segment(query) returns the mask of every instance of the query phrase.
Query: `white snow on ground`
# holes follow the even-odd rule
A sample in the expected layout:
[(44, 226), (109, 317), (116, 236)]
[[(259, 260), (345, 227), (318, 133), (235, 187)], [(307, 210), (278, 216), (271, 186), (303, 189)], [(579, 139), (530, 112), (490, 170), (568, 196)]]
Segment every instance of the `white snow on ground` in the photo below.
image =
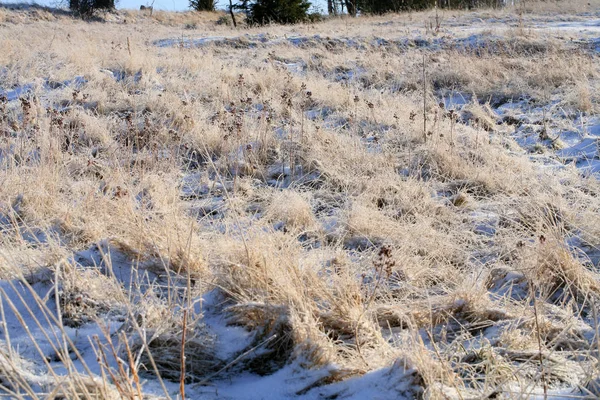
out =
[[(533, 109), (527, 105), (526, 101), (505, 104), (494, 110), (499, 116), (499, 122), (506, 121), (508, 116), (512, 121), (519, 121), (511, 134), (517, 143), (530, 153), (536, 153), (542, 148), (546, 148), (550, 155), (550, 159), (534, 156), (532, 157), (548, 165), (553, 164), (557, 166), (573, 164), (585, 174), (598, 175), (600, 171), (600, 120), (595, 117), (582, 117), (572, 120), (560, 113), (560, 106), (538, 107)], [(544, 124), (544, 115), (551, 115), (551, 123)], [(548, 130), (545, 134), (540, 134), (544, 128)]]
[[(187, 397), (197, 399), (245, 399), (249, 400), (298, 398), (307, 400), (318, 399), (382, 399), (415, 399), (421, 394), (414, 370), (400, 359), (392, 366), (370, 372), (361, 376), (347, 378), (341, 382), (330, 383), (329, 377), (338, 373), (344, 377), (343, 371), (339, 371), (333, 366), (307, 370), (302, 364), (302, 360), (297, 360), (270, 375), (263, 376), (247, 373), (241, 373), (212, 380), (204, 385), (190, 384), (186, 390)], [(56, 317), (53, 286), (49, 281), (34, 283), (31, 288), (17, 282), (0, 282), (0, 291), (5, 312), (5, 324), (0, 331), (0, 344), (10, 343), (13, 350), (26, 360), (41, 360), (40, 351), (56, 375), (68, 375), (67, 371), (57, 354), (68, 339), (80, 354), (70, 353), (73, 368), (81, 373), (91, 372), (97, 375), (102, 374), (95, 350), (99, 345), (91, 339), (97, 337), (101, 344), (108, 347), (108, 342), (102, 329), (97, 323), (89, 323), (76, 328), (59, 329), (53, 321)], [(200, 302), (202, 311), (207, 313), (206, 322), (209, 330), (218, 337), (218, 355), (228, 357), (243, 349), (249, 342), (249, 334), (243, 328), (228, 326), (222, 315), (213, 315), (210, 311), (218, 297), (211, 293)], [(47, 391), (52, 381), (44, 362), (39, 361), (29, 367), (32, 371), (30, 382), (35, 390)], [(164, 393), (160, 385), (149, 376), (143, 376), (147, 380), (144, 387), (146, 393), (164, 397)], [(579, 393), (571, 390), (550, 391), (550, 399), (567, 399)], [(121, 326), (118, 320), (104, 320), (114, 341)], [(164, 381), (170, 397), (177, 398), (179, 388), (177, 383)], [(544, 398), (540, 389), (530, 393), (531, 398)], [(116, 360), (110, 358), (112, 368), (117, 368)], [(13, 312), (13, 307), (18, 311), (19, 317)], [(515, 387), (515, 393), (520, 393), (520, 389)]]
[(233, 379), (229, 385), (225, 384), (203, 393), (199, 390), (198, 395), (214, 396), (221, 399), (245, 399), (252, 400), (302, 398), (307, 400), (328, 398), (347, 399), (379, 399), (383, 400), (392, 399), (414, 399), (420, 392), (412, 380), (412, 370), (401, 364), (368, 373), (362, 376), (348, 379), (342, 382), (331, 384), (324, 387), (315, 387), (331, 373), (331, 369), (326, 369), (311, 371), (304, 370), (298, 363), (294, 364), (287, 366), (270, 376), (259, 378), (255, 376), (247, 376)]
[(507, 34), (516, 29), (521, 29), (537, 35), (546, 35), (550, 37), (564, 38), (566, 34), (575, 45), (585, 45), (596, 51), (600, 51), (600, 19), (595, 18), (570, 21), (543, 21), (528, 23), (521, 27), (519, 22), (515, 20), (477, 20), (467, 24), (463, 22), (454, 26), (451, 21), (445, 21), (437, 38), (428, 37), (423, 29), (415, 29), (401, 37), (396, 38), (364, 37), (330, 37), (318, 34), (311, 36), (287, 36), (283, 37), (267, 34), (247, 34), (240, 36), (217, 36), (193, 38), (183, 37), (157, 40), (153, 44), (159, 47), (181, 47), (190, 48), (211, 45), (224, 45), (233, 47), (250, 48), (261, 46), (273, 46), (287, 44), (302, 48), (308, 48), (318, 43), (324, 43), (351, 48), (364, 49), (371, 47), (379, 47), (396, 46), (400, 48), (414, 47), (471, 49), (481, 46), (488, 46), (497, 39), (505, 38)]
[[(33, 368), (38, 379), (38, 384), (41, 391), (47, 390), (50, 380), (48, 365), (59, 375), (67, 374), (66, 365), (61, 359), (66, 342), (68, 348), (76, 348), (80, 355), (69, 352), (69, 356), (72, 361), (72, 366), (81, 373), (85, 373), (88, 367), (97, 377), (101, 374), (96, 355), (92, 348), (91, 339), (97, 336), (101, 343), (106, 345), (105, 335), (100, 327), (95, 323), (85, 324), (76, 328), (65, 327), (60, 329), (58, 324), (54, 285), (50, 282), (49, 278), (43, 282), (38, 282), (28, 286), (16, 281), (8, 282), (0, 282), (1, 299), (5, 315), (4, 325), (0, 331), (0, 338), (5, 346), (10, 343), (11, 348), (23, 358), (29, 360), (36, 360)], [(111, 335), (115, 333), (120, 324), (116, 321), (112, 321), (108, 318), (105, 322)], [(41, 361), (46, 358), (48, 364)]]
[[(11, 348), (26, 360), (39, 360), (28, 367), (34, 370), (30, 383), (35, 390), (42, 392), (47, 391), (52, 381), (48, 366), (58, 375), (67, 375), (68, 371), (60, 355), (67, 343), (77, 349), (78, 354), (69, 353), (72, 368), (84, 375), (88, 370), (99, 377), (102, 373), (97, 357), (98, 343), (109, 348), (105, 328), (114, 343), (118, 342), (117, 334), (123, 327), (123, 322), (117, 318), (103, 320), (102, 326), (95, 322), (87, 323), (75, 328), (58, 329), (54, 286), (51, 281), (52, 276), (36, 275), (42, 280), (29, 286), (18, 281), (0, 282), (0, 293), (5, 315), (4, 323), (0, 327), (0, 345), (10, 344)], [(332, 366), (314, 370), (305, 370), (300, 359), (268, 376), (260, 376), (248, 373), (241, 373), (211, 381), (204, 386), (192, 383), (187, 390), (187, 397), (201, 399), (285, 399), (292, 398), (315, 399), (329, 398), (352, 399), (404, 399), (411, 399), (421, 390), (413, 382), (412, 370), (402, 363), (338, 383), (320, 387), (336, 368)], [(222, 313), (212, 312), (218, 306), (219, 296), (213, 291), (196, 303), (199, 311), (205, 313), (205, 320), (209, 332), (217, 337), (218, 342), (216, 355), (226, 359), (241, 351), (250, 343), (252, 335), (241, 327), (229, 326)], [(116, 269), (130, 269), (134, 266), (124, 261), (126, 257), (114, 250), (107, 250)], [(145, 392), (161, 397), (165, 396), (159, 384), (148, 376), (149, 381), (144, 385)], [(177, 383), (166, 382), (167, 389), (173, 398), (177, 397), (179, 388)], [(109, 356), (110, 367), (117, 368), (117, 361)]]
[(33, 83), (22, 85), (12, 89), (0, 90), (0, 100), (3, 96), (8, 101), (14, 101), (33, 92), (37, 89), (42, 93), (54, 90), (68, 88), (68, 87), (76, 89), (80, 88), (87, 82), (84, 77), (79, 77), (79, 76), (72, 79), (61, 82), (57, 82), (46, 80), (43, 81), (39, 86)]

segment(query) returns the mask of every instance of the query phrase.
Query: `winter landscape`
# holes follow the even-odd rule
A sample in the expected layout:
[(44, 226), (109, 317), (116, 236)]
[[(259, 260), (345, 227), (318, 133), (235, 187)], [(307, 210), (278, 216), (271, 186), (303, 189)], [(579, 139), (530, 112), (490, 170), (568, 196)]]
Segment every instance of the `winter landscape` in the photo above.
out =
[(596, 399), (600, 391), (600, 2), (577, 1), (519, 2), (504, 7), (467, 10), (432, 9), (375, 16), (335, 16), (292, 25), (246, 25), (241, 11), (235, 28), (227, 12), (109, 11), (85, 21), (63, 10), (21, 5), (0, 5), (0, 394), (18, 399)]

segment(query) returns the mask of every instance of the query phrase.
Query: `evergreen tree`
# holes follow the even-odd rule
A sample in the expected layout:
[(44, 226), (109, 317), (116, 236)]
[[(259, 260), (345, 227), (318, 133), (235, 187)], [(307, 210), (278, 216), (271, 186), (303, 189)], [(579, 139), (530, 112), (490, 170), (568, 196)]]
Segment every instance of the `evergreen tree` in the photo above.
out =
[(197, 11), (214, 11), (215, 9), (215, 0), (190, 0), (190, 8)]
[(307, 0), (242, 0), (237, 8), (245, 11), (247, 15), (247, 22), (250, 24), (266, 24), (271, 22), (285, 24), (302, 22), (308, 19), (308, 10), (312, 4)]
[(429, 0), (361, 0), (359, 6), (360, 12), (368, 14), (382, 14), (390, 12), (396, 12), (412, 10), (421, 10), (435, 5), (435, 1)]
[(439, 8), (471, 8), (485, 6), (490, 7), (500, 7), (505, 2), (502, 0), (345, 0), (346, 2), (349, 14), (353, 15), (351, 6), (347, 3), (355, 2), (355, 9), (366, 14), (382, 14), (392, 12), (396, 12), (414, 10), (422, 10), (436, 6)]
[(75, 13), (84, 18), (89, 18), (93, 15), (96, 10), (110, 10), (115, 8), (115, 0), (69, 0), (69, 8)]

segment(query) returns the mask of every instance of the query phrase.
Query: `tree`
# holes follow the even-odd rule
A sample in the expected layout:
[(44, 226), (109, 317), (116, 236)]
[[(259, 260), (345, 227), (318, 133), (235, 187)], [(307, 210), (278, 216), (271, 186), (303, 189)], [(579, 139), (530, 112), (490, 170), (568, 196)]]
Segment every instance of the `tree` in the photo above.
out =
[(197, 11), (215, 11), (216, 1), (214, 0), (189, 0), (190, 8)]
[[(356, 2), (356, 9), (362, 13), (367, 14), (382, 14), (392, 12), (396, 12), (414, 10), (422, 10), (436, 6), (439, 8), (471, 8), (483, 6), (488, 6), (497, 7), (503, 4), (503, 0), (345, 0), (347, 5), (351, 2)], [(352, 15), (350, 6), (348, 6), (348, 13)]]
[(435, 2), (430, 0), (362, 0), (359, 7), (361, 12), (367, 14), (382, 14), (390, 12), (396, 12), (410, 10), (416, 10), (429, 7), (435, 4)]
[(237, 24), (235, 15), (233, 10), (234, 10), (233, 0), (229, 0), (229, 12), (231, 16), (234, 27), (237, 28)]
[(329, 15), (336, 15), (340, 14), (340, 8), (342, 13), (343, 12), (345, 0), (327, 0), (327, 10)]
[(357, 15), (357, 3), (356, 5), (357, 0), (344, 0), (344, 3), (346, 7), (348, 14), (354, 17)]
[(115, 0), (69, 0), (69, 8), (75, 13), (85, 18), (90, 18), (98, 10), (111, 10), (115, 8)]
[(273, 22), (283, 24), (296, 23), (304, 21), (308, 19), (308, 11), (312, 4), (307, 0), (242, 0), (237, 8), (245, 11), (247, 15), (247, 22), (250, 24), (264, 24)]

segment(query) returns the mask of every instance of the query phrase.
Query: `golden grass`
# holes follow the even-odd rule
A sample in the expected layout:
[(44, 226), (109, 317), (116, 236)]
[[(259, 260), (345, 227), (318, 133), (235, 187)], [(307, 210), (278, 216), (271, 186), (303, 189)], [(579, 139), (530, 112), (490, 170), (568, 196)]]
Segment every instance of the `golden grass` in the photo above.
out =
[[(106, 384), (99, 396), (139, 396), (138, 368), (146, 368), (153, 376), (176, 381), (185, 365), (184, 384), (207, 382), (244, 369), (266, 375), (295, 360), (311, 367), (339, 366), (322, 384), (390, 365), (403, 371), (417, 388), (413, 395), (466, 398), (475, 393), (505, 393), (583, 384), (550, 360), (568, 359), (573, 367), (596, 377), (593, 313), (600, 293), (598, 267), (575, 256), (569, 242), (593, 254), (600, 244), (599, 183), (571, 168), (539, 168), (516, 144), (492, 107), (507, 99), (558, 100), (570, 111), (593, 115), (599, 76), (597, 57), (543, 32), (498, 31), (497, 51), (424, 50), (416, 46), (372, 46), (372, 38), (432, 37), (425, 26), (432, 12), (349, 19), (336, 17), (319, 24), (237, 29), (215, 23), (222, 14), (120, 11), (102, 16), (107, 22), (81, 22), (43, 9), (31, 13), (1, 8), (0, 13), (0, 80), (3, 90), (32, 83), (32, 91), (23, 100), (0, 104), (0, 276), (7, 285), (13, 278), (60, 286), (61, 327), (103, 321), (109, 309), (121, 317), (122, 329), (92, 347), (108, 363), (99, 370)], [(215, 355), (218, 342), (193, 304), (209, 293), (220, 295), (216, 312), (256, 335), (239, 356), (221, 360)], [(70, 372), (67, 383), (54, 382), (54, 396), (94, 398), (96, 380)], [(0, 357), (9, 358), (13, 369), (0, 371), (13, 390), (33, 391), (23, 360), (13, 350), (0, 348)], [(516, 18), (515, 9), (443, 12), (443, 28), (451, 34), (455, 23), (485, 17)], [(438, 104), (439, 97), (457, 92), (473, 96), (465, 122)], [(240, 41), (187, 48), (185, 40), (210, 36), (245, 36)], [(554, 12), (528, 1), (524, 24), (542, 21)], [(157, 279), (153, 282), (128, 280), (106, 272), (112, 266)], [(103, 266), (77, 261), (81, 251), (99, 251)], [(129, 368), (109, 365), (110, 353), (117, 350)], [(257, 33), (268, 33), (270, 44), (248, 45)], [(78, 75), (86, 80), (80, 88), (59, 84)], [(309, 36), (308, 44), (298, 48), (285, 38)], [(158, 47), (154, 41), (173, 38), (174, 46)], [(364, 47), (343, 45), (347, 37), (356, 38)]]

